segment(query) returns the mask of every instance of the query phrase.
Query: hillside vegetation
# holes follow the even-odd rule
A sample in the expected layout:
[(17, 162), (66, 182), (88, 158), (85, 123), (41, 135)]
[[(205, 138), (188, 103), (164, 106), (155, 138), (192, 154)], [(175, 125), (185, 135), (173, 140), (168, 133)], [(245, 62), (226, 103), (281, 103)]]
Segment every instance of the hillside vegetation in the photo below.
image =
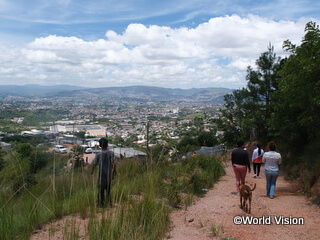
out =
[[(151, 156), (144, 161), (136, 160), (122, 160), (117, 163), (117, 174), (112, 184), (112, 196), (115, 207), (111, 209), (107, 208), (101, 209), (96, 207), (97, 185), (97, 177), (90, 174), (90, 168), (70, 168), (68, 163), (69, 155), (62, 155), (53, 153), (39, 147), (35, 148), (28, 143), (16, 143), (13, 150), (7, 152), (1, 149), (0, 156), (0, 240), (15, 239), (28, 239), (33, 232), (47, 223), (73, 214), (90, 220), (87, 231), (89, 239), (161, 239), (167, 234), (170, 224), (169, 214), (172, 208), (179, 208), (186, 207), (191, 204), (195, 196), (201, 196), (205, 193), (204, 189), (212, 187), (214, 183), (224, 172), (221, 161), (214, 157), (192, 157), (176, 161), (168, 161), (168, 157), (158, 156)], [(64, 226), (63, 239), (79, 239), (79, 230), (75, 222), (69, 226)], [(56, 229), (52, 228), (48, 234), (54, 233)]]
[(276, 141), (284, 159), (283, 168), (291, 178), (300, 178), (306, 192), (313, 192), (315, 201), (320, 203), (320, 147), (320, 77), (320, 35), (319, 26), (310, 21), (305, 28), (305, 34), (299, 47), (288, 40), (284, 41), (283, 48), (291, 54), (288, 58), (282, 59), (274, 54), (272, 45), (268, 45), (268, 51), (264, 52), (256, 61), (256, 71), (250, 65), (247, 70), (247, 87), (234, 91), (230, 94), (225, 95), (225, 107), (222, 111), (222, 116), (219, 121), (219, 127), (225, 131), (224, 141), (233, 147), (238, 139), (251, 140), (257, 140), (265, 144), (271, 140)]

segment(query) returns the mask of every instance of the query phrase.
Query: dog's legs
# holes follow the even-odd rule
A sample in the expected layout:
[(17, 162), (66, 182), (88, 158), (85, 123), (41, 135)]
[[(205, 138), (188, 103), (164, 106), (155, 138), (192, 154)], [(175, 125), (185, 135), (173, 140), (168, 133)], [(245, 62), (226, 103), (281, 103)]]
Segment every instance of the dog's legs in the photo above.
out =
[(249, 209), (248, 213), (251, 214), (251, 200), (252, 200), (250, 196), (249, 199)]

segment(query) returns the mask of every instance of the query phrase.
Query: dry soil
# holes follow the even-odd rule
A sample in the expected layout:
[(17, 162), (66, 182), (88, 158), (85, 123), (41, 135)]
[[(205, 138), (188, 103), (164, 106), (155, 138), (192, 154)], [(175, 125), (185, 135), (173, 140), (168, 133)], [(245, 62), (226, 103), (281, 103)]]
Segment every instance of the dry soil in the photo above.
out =
[[(297, 185), (289, 182), (285, 180), (282, 174), (278, 177), (274, 200), (266, 197), (266, 183), (263, 166), (260, 180), (253, 177), (253, 173), (248, 174), (246, 180), (247, 184), (252, 185), (257, 184), (256, 188), (253, 192), (253, 197), (251, 214), (247, 214), (240, 207), (240, 197), (235, 195), (235, 179), (232, 167), (230, 165), (226, 167), (226, 173), (205, 196), (197, 201), (185, 210), (174, 211), (171, 215), (172, 225), (172, 229), (167, 239), (176, 240), (187, 240), (232, 239), (243, 239), (247, 240), (254, 239), (291, 239), (320, 239), (320, 208), (309, 202), (307, 198), (301, 194)], [(239, 221), (245, 217), (252, 218), (255, 224), (235, 224), (234, 220)], [(282, 225), (277, 222), (282, 216), (288, 220), (288, 225), (285, 220)]]

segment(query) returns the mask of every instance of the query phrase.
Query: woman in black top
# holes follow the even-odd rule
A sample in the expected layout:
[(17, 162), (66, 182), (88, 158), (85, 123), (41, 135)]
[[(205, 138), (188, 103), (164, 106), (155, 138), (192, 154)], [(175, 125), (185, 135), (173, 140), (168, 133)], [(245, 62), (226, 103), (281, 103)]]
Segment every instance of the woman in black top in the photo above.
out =
[(240, 194), (239, 185), (245, 183), (245, 179), (247, 171), (250, 173), (251, 170), (248, 152), (243, 148), (245, 148), (244, 143), (243, 141), (238, 141), (237, 146), (239, 147), (234, 150), (233, 151), (231, 155), (232, 165), (235, 173), (236, 179), (236, 185), (237, 195), (239, 195)]

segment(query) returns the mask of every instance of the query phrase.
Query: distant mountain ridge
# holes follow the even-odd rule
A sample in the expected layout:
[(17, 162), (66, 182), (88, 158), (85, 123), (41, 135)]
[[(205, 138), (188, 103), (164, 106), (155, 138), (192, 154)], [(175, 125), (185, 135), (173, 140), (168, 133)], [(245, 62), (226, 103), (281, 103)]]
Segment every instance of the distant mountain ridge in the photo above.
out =
[(96, 88), (72, 91), (58, 93), (56, 96), (63, 97), (80, 97), (80, 96), (89, 98), (94, 96), (103, 99), (116, 99), (126, 101), (130, 101), (149, 102), (147, 101), (170, 103), (201, 103), (220, 104), (224, 103), (224, 95), (233, 91), (231, 89), (223, 88), (202, 88), (182, 89), (176, 88), (174, 89), (158, 87), (142, 86), (129, 86), (127, 87), (116, 87)]
[(231, 92), (233, 90), (226, 88), (199, 88), (185, 89), (173, 88), (175, 89), (168, 88), (145, 86), (110, 87), (96, 88), (88, 88), (65, 85), (50, 86), (32, 85), (18, 86), (8, 85), (0, 86), (0, 95), (5, 96), (11, 95), (16, 96), (37, 96), (41, 97), (43, 96), (55, 98), (56, 97), (62, 98), (63, 97), (93, 97), (109, 98), (127, 101), (139, 101), (143, 102), (152, 101), (158, 102), (197, 103), (215, 103), (219, 104), (224, 102), (223, 96), (226, 94)]
[(30, 96), (38, 96), (40, 97), (48, 95), (46, 94), (51, 94), (55, 92), (68, 91), (76, 90), (85, 89), (84, 87), (73, 86), (67, 85), (60, 85), (46, 86), (34, 84), (28, 84), (26, 85), (21, 85), (23, 86), (17, 85), (0, 85), (0, 96), (10, 96), (8, 95), (17, 96), (25, 96), (23, 97)]

